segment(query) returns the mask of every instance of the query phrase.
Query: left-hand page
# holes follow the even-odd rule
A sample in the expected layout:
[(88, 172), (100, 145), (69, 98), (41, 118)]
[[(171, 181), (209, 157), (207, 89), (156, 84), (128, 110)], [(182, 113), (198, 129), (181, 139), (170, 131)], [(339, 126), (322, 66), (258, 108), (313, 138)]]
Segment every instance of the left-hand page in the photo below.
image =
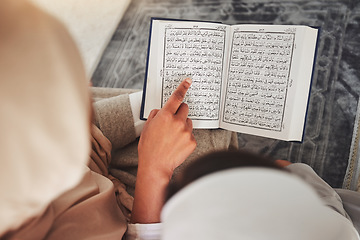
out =
[(162, 107), (179, 84), (183, 80), (188, 77), (192, 79), (192, 84), (186, 95), (184, 102), (188, 104), (189, 108), (189, 118), (192, 119), (194, 128), (218, 128), (219, 126), (221, 100), (223, 77), (225, 75), (226, 67), (225, 53), (228, 49), (226, 42), (229, 26), (217, 23), (201, 22), (193, 21), (163, 20), (153, 19), (150, 35), (146, 80), (144, 84), (143, 109), (141, 117), (145, 119), (147, 118), (152, 109), (158, 109)]

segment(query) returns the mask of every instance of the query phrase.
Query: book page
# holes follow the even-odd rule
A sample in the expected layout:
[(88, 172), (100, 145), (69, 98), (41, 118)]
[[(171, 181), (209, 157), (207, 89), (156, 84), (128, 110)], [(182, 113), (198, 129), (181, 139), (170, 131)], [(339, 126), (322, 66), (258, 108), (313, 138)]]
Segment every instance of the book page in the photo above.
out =
[[(302, 66), (304, 61), (313, 62), (316, 39), (312, 35), (309, 45), (305, 45), (308, 51), (307, 59), (302, 59), (303, 54), (302, 41), (304, 37), (304, 27), (298, 26), (274, 26), (244, 25), (234, 27), (231, 33), (232, 39), (226, 87), (226, 93), (224, 97), (224, 109), (222, 113), (223, 121), (222, 127), (236, 131), (285, 140), (301, 140), (303, 126), (303, 121), (294, 126), (298, 130), (294, 132), (291, 125), (292, 119), (297, 117), (304, 120), (305, 116), (311, 78), (311, 74), (303, 78), (299, 76), (299, 70), (311, 73), (312, 65)], [(301, 80), (304, 87), (295, 88)], [(297, 116), (293, 116), (295, 107), (298, 112)], [(294, 106), (297, 99), (299, 106)], [(289, 136), (292, 131), (293, 135)]]
[(188, 117), (193, 120), (194, 128), (219, 128), (222, 84), (224, 72), (224, 56), (226, 33), (226, 26), (215, 23), (179, 21), (161, 21), (155, 20), (153, 23), (153, 30), (152, 39), (150, 45), (150, 53), (148, 71), (147, 86), (144, 116), (147, 117), (152, 108), (161, 108), (166, 102), (182, 80), (188, 77), (192, 79), (193, 83), (188, 91), (184, 101), (189, 107), (189, 113)]

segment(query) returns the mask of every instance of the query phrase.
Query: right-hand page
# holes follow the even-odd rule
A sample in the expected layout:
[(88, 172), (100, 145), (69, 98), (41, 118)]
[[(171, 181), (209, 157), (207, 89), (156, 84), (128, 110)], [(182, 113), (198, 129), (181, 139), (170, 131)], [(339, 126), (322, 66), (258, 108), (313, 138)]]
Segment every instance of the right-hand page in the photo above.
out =
[(231, 40), (229, 50), (228, 74), (222, 100), (223, 104), (220, 127), (229, 130), (266, 137), (290, 141), (302, 141), (303, 134), (312, 76), (317, 39), (318, 30), (307, 26), (273, 25), (233, 25), (231, 32)]

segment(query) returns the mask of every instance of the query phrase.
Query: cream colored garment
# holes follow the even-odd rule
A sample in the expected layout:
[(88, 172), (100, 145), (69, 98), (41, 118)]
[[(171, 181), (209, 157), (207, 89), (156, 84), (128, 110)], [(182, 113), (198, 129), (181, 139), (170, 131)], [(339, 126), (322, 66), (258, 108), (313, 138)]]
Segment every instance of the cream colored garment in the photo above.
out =
[[(118, 179), (109, 174), (108, 168), (111, 161), (111, 156), (112, 144), (95, 125), (92, 125), (92, 129), (91, 133), (92, 137), (92, 149), (90, 157), (89, 166), (91, 170), (104, 176), (111, 180), (114, 186), (112, 191), (116, 194), (113, 196), (114, 200), (116, 195), (116, 198), (119, 209), (121, 209), (124, 221), (121, 227), (123, 228), (123, 234), (125, 231), (126, 223), (125, 219), (130, 221), (132, 207), (133, 203), (133, 197), (129, 195), (126, 189), (126, 185)], [(108, 220), (103, 219), (103, 222), (107, 223)], [(104, 208), (105, 212), (108, 208)], [(120, 228), (120, 226), (117, 227)]]
[(79, 183), (84, 173), (84, 166), (88, 160), (89, 146), (89, 98), (87, 90), (87, 83), (80, 57), (75, 45), (62, 25), (24, 0), (1, 0), (0, 5), (0, 123), (1, 128), (0, 145), (1, 166), (0, 171), (0, 236), (7, 230), (17, 228), (31, 217), (43, 213), (51, 201)]
[(277, 170), (257, 168), (238, 168), (218, 172), (203, 177), (187, 186), (171, 198), (164, 206), (161, 216), (163, 224), (162, 239), (181, 240), (185, 239), (208, 240), (217, 239), (278, 240), (337, 240), (341, 239), (352, 240), (359, 239), (359, 235), (349, 220), (329, 207), (324, 205), (311, 187), (306, 184), (300, 179), (288, 173)]
[[(94, 106), (95, 110), (94, 122), (105, 136), (100, 143), (97, 141), (100, 149), (108, 154), (102, 154), (98, 157), (94, 158), (94, 154), (91, 155), (92, 161), (102, 164), (101, 162), (107, 162), (107, 164), (117, 165), (115, 175), (111, 171), (111, 176), (108, 171), (101, 173), (105, 176), (109, 177), (114, 183), (119, 205), (125, 215), (129, 220), (132, 207), (133, 198), (127, 192), (132, 192), (135, 184), (138, 158), (137, 153), (137, 144), (134, 124), (130, 102), (128, 94), (138, 90), (125, 89), (97, 88), (92, 87), (92, 94), (95, 100)], [(107, 140), (110, 144), (104, 144)], [(114, 156), (114, 152), (119, 153)]]
[(92, 138), (92, 145), (91, 158), (89, 165), (92, 171), (88, 168), (84, 166), (84, 176), (80, 183), (51, 202), (44, 213), (32, 218), (19, 228), (5, 235), (3, 239), (43, 239), (60, 240), (65, 239), (69, 240), (88, 239), (112, 239), (116, 240), (121, 238), (126, 230), (126, 220), (118, 205), (114, 192), (115, 189), (121, 207), (132, 205), (132, 199), (128, 199), (123, 196), (128, 196), (122, 184), (117, 179), (113, 178), (113, 182), (110, 181), (107, 169), (110, 158), (111, 143), (109, 141), (96, 126), (92, 125), (91, 132)]
[(110, 180), (94, 172), (87, 169), (81, 182), (76, 186), (63, 194), (53, 201), (41, 215), (32, 218), (19, 228), (5, 235), (0, 239), (26, 239), (61, 240), (96, 239), (100, 240), (105, 239), (112, 239), (114, 240), (121, 239), (126, 229), (126, 221), (122, 213), (117, 204), (114, 194), (114, 186)]

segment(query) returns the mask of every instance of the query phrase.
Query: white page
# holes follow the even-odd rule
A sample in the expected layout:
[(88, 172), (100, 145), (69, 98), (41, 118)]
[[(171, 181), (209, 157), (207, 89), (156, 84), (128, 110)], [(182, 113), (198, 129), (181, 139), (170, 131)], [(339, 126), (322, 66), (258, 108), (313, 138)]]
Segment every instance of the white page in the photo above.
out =
[[(233, 40), (230, 46), (230, 54), (229, 73), (227, 77), (226, 92), (223, 96), (224, 109), (221, 114), (222, 120), (220, 127), (230, 130), (277, 139), (300, 141), (302, 137), (311, 77), (317, 30), (307, 27), (301, 26), (257, 25), (238, 25), (232, 27), (231, 36)], [(309, 39), (304, 40), (305, 32), (309, 35)]]
[(292, 111), (291, 122), (292, 126), (295, 126), (290, 128), (290, 136), (298, 136), (295, 138), (302, 138), (303, 132), (299, 131), (296, 126), (304, 126), (306, 118), (308, 102), (304, 100), (308, 100), (310, 92), (309, 87), (312, 76), (314, 64), (314, 61), (310, 60), (314, 58), (314, 56), (316, 49), (316, 44), (318, 33), (317, 29), (306, 27), (302, 27), (301, 30), (304, 33), (299, 41), (305, 46), (302, 50), (301, 58), (294, 60), (294, 65), (298, 66), (296, 75), (298, 76), (298, 80), (293, 83), (294, 87), (290, 89), (289, 94), (296, 96), (294, 100), (294, 105), (297, 106), (292, 108), (288, 111)]
[(193, 121), (194, 128), (219, 128), (220, 113), (223, 77), (225, 74), (223, 60), (224, 62), (225, 40), (228, 34), (226, 30), (229, 26), (215, 23), (201, 22), (179, 21), (153, 20), (150, 46), (148, 72), (147, 76), (144, 114), (144, 118), (147, 118), (151, 110), (161, 108), (179, 83), (187, 77), (191, 78), (193, 82), (186, 96), (185, 101), (189, 106), (189, 116)]

